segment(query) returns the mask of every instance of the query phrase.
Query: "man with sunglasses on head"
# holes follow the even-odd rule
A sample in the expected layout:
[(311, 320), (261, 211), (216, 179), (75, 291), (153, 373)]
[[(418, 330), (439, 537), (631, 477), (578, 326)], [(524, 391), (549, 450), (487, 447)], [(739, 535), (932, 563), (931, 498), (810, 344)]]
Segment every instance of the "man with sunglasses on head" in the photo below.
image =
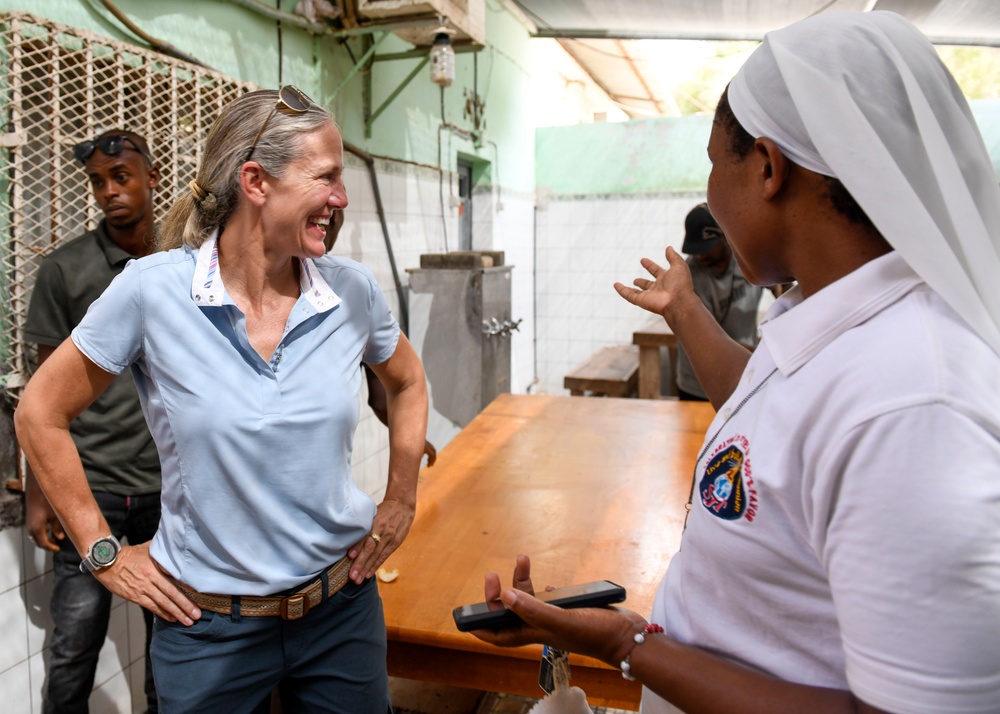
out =
[[(752, 349), (758, 344), (757, 313), (763, 289), (748, 282), (740, 269), (724, 234), (704, 202), (694, 207), (688, 214), (685, 221), (685, 235), (682, 250), (687, 256), (686, 263), (690, 269), (694, 291), (729, 337)], [(707, 401), (706, 396), (682, 347), (678, 346), (678, 363), (670, 368), (675, 370), (680, 400)]]
[[(144, 418), (131, 372), (125, 370), (95, 402), (72, 422), (71, 429), (92, 491), (112, 531), (113, 539), (82, 561), (29, 468), (26, 486), (26, 525), (31, 539), (39, 548), (53, 552), (53, 587), (50, 607), (54, 625), (43, 709), (47, 713), (87, 712), (100, 650), (107, 634), (112, 594), (92, 575), (93, 558), (114, 557), (122, 538), (134, 545), (151, 540), (160, 520), (160, 467), (156, 449)], [(46, 360), (80, 322), (90, 306), (132, 259), (150, 254), (154, 243), (153, 194), (161, 176), (142, 137), (133, 132), (114, 130), (74, 146), (73, 154), (86, 172), (95, 199), (104, 216), (95, 229), (64, 243), (42, 261), (30, 303), (24, 339), (37, 345), (39, 364)], [(147, 654), (145, 688), (149, 712), (157, 712), (157, 699), (147, 652), (152, 615), (144, 610)]]

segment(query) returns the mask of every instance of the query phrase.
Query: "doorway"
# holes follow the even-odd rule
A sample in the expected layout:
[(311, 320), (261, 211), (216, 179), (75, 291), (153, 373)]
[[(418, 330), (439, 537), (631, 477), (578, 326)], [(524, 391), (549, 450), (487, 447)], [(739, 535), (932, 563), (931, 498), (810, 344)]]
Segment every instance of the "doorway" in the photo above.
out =
[(473, 179), (473, 166), (471, 162), (458, 158), (457, 167), (459, 190), (459, 251), (472, 251), (473, 215), (472, 193)]

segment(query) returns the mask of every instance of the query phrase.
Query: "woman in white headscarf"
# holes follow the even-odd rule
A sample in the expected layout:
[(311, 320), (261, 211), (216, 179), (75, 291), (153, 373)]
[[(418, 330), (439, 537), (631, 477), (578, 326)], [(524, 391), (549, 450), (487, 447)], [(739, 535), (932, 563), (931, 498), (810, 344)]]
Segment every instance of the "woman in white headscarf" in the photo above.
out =
[(496, 574), (487, 575), (487, 598), (499, 597), (529, 624), (514, 630), (477, 634), (501, 646), (541, 642), (599, 658), (644, 683), (643, 712), (735, 712), (999, 712), (1000, 708), (1000, 294), (1000, 188), (968, 105), (927, 39), (897, 14), (881, 13), (821, 15), (769, 34), (732, 82), (719, 103), (710, 141), (709, 206), (730, 240), (745, 275), (755, 284), (799, 283), (773, 306), (762, 326), (762, 343), (752, 355), (728, 340), (694, 296), (683, 260), (668, 248), (666, 269), (644, 259), (653, 280), (637, 279), (634, 288), (615, 285), (624, 299), (663, 316), (681, 340), (710, 398), (719, 410), (696, 464), (690, 516), (680, 553), (675, 556), (655, 601), (649, 624), (632, 612), (596, 609), (561, 611), (532, 598), (528, 558), (518, 557), (514, 588), (502, 591)]

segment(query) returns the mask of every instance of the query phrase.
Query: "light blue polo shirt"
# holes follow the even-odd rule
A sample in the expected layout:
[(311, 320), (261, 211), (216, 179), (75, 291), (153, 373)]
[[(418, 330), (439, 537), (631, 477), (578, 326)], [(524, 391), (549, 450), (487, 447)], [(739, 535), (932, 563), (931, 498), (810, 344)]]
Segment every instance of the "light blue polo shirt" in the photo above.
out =
[(218, 268), (217, 244), (213, 237), (196, 250), (181, 248), (132, 261), (93, 305), (71, 336), (77, 347), (98, 366), (115, 374), (132, 367), (144, 413), (159, 452), (163, 475), (161, 523), (150, 549), (155, 560), (176, 578), (201, 592), (246, 595), (268, 595), (302, 583), (345, 555), (349, 546), (362, 539), (372, 524), (376, 504), (355, 486), (350, 469), (354, 433), (358, 422), (362, 373), (359, 363), (379, 364), (393, 355), (400, 331), (372, 274), (357, 262), (331, 256), (301, 261), (301, 294), (287, 321), (283, 337), (269, 362), (263, 360), (248, 341), (245, 316), (226, 292)]

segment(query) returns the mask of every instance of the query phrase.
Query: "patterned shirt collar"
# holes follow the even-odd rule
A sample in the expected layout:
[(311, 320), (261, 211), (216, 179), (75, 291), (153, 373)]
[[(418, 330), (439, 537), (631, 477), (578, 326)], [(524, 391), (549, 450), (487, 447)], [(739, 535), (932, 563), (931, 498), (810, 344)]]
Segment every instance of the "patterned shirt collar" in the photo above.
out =
[[(218, 229), (198, 248), (197, 259), (191, 287), (192, 298), (199, 307), (221, 306), (225, 302), (226, 294), (219, 268), (218, 249)], [(340, 303), (341, 299), (332, 289), (322, 276), (313, 259), (300, 258), (300, 289), (302, 297), (319, 313), (332, 309)]]

